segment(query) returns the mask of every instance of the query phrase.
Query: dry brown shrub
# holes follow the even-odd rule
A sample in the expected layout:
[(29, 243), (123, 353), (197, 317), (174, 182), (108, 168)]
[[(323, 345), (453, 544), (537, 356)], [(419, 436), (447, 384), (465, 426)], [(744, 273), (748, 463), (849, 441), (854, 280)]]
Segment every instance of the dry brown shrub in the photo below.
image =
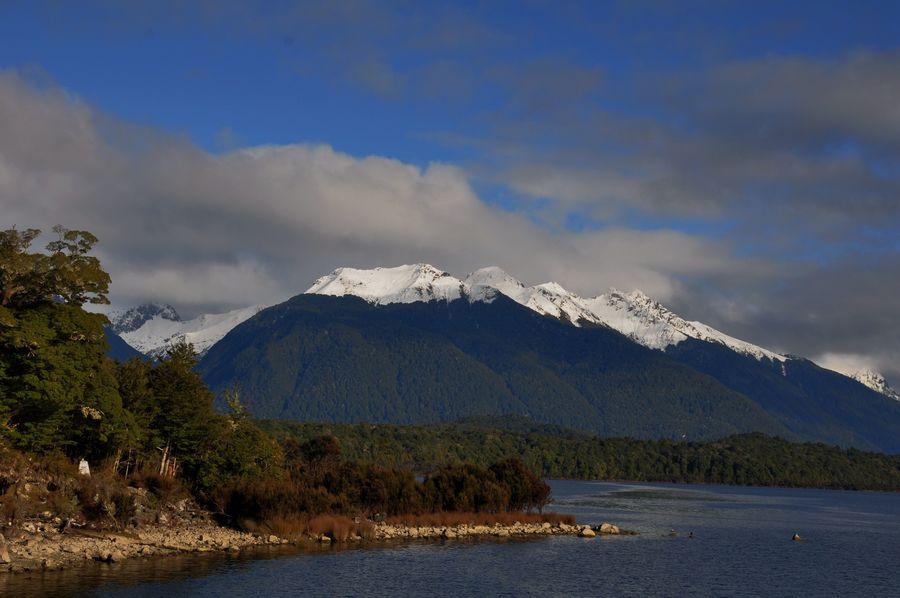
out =
[(288, 516), (276, 516), (268, 518), (260, 524), (248, 521), (242, 521), (241, 526), (249, 531), (263, 531), (277, 535), (283, 538), (294, 539), (306, 535), (315, 537), (326, 536), (337, 542), (347, 541), (354, 536), (359, 536), (365, 539), (371, 539), (374, 535), (374, 525), (370, 522), (365, 520), (357, 522), (344, 515), (328, 514), (321, 514), (311, 518), (306, 515)]
[(274, 516), (269, 518), (261, 525), (249, 524), (246, 520), (240, 525), (249, 531), (258, 531), (251, 528), (255, 526), (259, 530), (263, 530), (276, 535), (282, 538), (292, 539), (306, 534), (309, 522), (307, 517), (303, 516)]
[(336, 541), (345, 541), (351, 536), (355, 528), (355, 523), (346, 516), (340, 515), (322, 514), (324, 515), (318, 515), (309, 520), (308, 527), (308, 532), (315, 536), (325, 535)]

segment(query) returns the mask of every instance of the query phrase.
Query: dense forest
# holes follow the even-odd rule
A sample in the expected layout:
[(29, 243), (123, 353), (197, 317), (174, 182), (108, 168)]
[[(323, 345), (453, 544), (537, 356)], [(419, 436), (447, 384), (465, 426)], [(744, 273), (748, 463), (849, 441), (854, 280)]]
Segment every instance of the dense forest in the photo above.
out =
[(324, 434), (331, 434), (338, 438), (350, 458), (383, 466), (409, 468), (422, 473), (442, 465), (464, 463), (484, 464), (511, 456), (519, 456), (528, 468), (547, 478), (560, 478), (725, 484), (883, 490), (900, 491), (900, 456), (846, 449), (818, 443), (795, 443), (757, 433), (737, 435), (710, 442), (687, 442), (594, 437), (553, 426), (542, 425), (525, 418), (493, 418), (458, 422), (450, 425), (410, 426), (355, 424), (319, 424), (264, 420), (262, 427), (275, 437), (301, 440)]
[(551, 317), (542, 316), (502, 295), (489, 302), (420, 302), (374, 306), (359, 298), (302, 294), (263, 311), (231, 330), (204, 355), (199, 370), (211, 387), (220, 391), (238, 381), (248, 408), (256, 418), (316, 421), (415, 424), (449, 423), (465, 417), (525, 414), (537, 420), (604, 436), (711, 439), (753, 430), (789, 437), (790, 431), (747, 397), (657, 351), (651, 350), (606, 327), (576, 327)]
[[(146, 489), (164, 498), (184, 491), (228, 521), (257, 526), (267, 521), (284, 523), (324, 512), (367, 516), (446, 511), (497, 512), (541, 510), (549, 500), (550, 488), (514, 457), (484, 465), (458, 464), (435, 469), (425, 479), (416, 479), (411, 470), (353, 461), (342, 456), (338, 440), (327, 435), (297, 441), (288, 437), (277, 443), (249, 417), (236, 388), (226, 389), (219, 398), (225, 409), (215, 409), (215, 397), (196, 371), (197, 358), (190, 344), (176, 343), (158, 363), (134, 358), (123, 363), (107, 358), (106, 316), (83, 310), (85, 304), (106, 304), (110, 278), (90, 252), (98, 239), (89, 233), (56, 227), (45, 252), (29, 251), (40, 230), (0, 230), (0, 505), (5, 521), (20, 521), (52, 506), (62, 513), (97, 523), (126, 524), (135, 510), (128, 486)], [(46, 475), (37, 493), (25, 489), (21, 471), (39, 469)], [(80, 476), (75, 464), (85, 459), (93, 470), (91, 476)]]

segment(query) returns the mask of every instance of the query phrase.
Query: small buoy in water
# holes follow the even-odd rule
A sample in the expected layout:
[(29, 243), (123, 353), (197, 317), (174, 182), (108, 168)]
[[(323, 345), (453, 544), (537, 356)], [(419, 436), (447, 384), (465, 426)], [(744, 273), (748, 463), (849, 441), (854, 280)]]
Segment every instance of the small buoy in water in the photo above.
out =
[(801, 539), (800, 535), (796, 533), (792, 535), (792, 541), (800, 541)]

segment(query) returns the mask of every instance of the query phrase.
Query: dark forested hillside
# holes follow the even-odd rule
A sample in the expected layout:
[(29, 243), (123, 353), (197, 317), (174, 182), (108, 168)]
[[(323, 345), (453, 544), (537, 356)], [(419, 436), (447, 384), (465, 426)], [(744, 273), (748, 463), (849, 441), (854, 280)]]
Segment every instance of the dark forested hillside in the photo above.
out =
[(561, 478), (783, 486), (886, 490), (900, 490), (900, 455), (888, 455), (813, 443), (795, 443), (759, 434), (743, 434), (705, 443), (603, 438), (539, 424), (524, 418), (493, 418), (430, 426), (303, 423), (280, 421), (261, 422), (262, 427), (276, 438), (302, 441), (328, 433), (339, 439), (344, 454), (355, 460), (384, 466), (409, 468), (423, 473), (442, 465), (468, 462), (484, 465), (512, 456), (520, 457), (530, 469), (550, 478)]
[(717, 344), (689, 339), (667, 349), (666, 354), (695, 369), (710, 375), (726, 386), (753, 400), (800, 438), (823, 441), (827, 443), (900, 453), (900, 402), (888, 398), (843, 375), (824, 369), (805, 359), (793, 358), (783, 363), (757, 359), (737, 353)]
[(624, 435), (642, 438), (714, 438), (750, 430), (790, 436), (790, 432), (753, 402), (708, 377), (658, 352), (649, 350), (606, 328), (579, 328), (535, 313), (502, 296), (491, 303), (459, 301), (373, 306), (357, 298), (302, 295), (263, 311), (230, 332), (206, 354), (199, 367), (205, 379), (216, 391), (240, 383), (246, 405), (256, 417), (323, 421), (417, 423), (449, 422), (463, 417), (514, 414), (603, 435)]
[(132, 347), (117, 334), (106, 325), (103, 329), (105, 339), (109, 347), (106, 353), (107, 356), (119, 362), (125, 362), (133, 358), (144, 359), (149, 359), (143, 354)]
[(603, 326), (580, 327), (535, 313), (501, 295), (492, 302), (424, 302), (375, 306), (355, 297), (302, 295), (268, 309), (235, 328), (210, 350), (199, 366), (207, 382), (218, 391), (237, 382), (256, 417), (316, 421), (396, 423), (437, 423), (475, 416), (524, 415), (539, 421), (607, 436), (701, 440), (754, 431), (785, 437), (890, 452), (900, 452), (900, 402), (892, 401), (850, 379), (795, 357), (783, 363), (742, 355), (719, 344), (689, 339), (663, 352), (650, 350)]

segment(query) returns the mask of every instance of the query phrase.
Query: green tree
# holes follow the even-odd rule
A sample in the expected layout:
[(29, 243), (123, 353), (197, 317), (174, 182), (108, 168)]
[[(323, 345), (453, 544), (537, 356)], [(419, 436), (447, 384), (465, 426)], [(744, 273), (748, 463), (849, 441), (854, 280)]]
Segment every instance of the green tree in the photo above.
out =
[(62, 449), (73, 454), (101, 458), (116, 450), (128, 435), (130, 417), (122, 408), (114, 369), (105, 356), (107, 347), (103, 332), (106, 317), (81, 310), (83, 303), (107, 303), (109, 276), (101, 268), (98, 260), (88, 254), (98, 239), (89, 233), (54, 227), (59, 239), (46, 245), (48, 253), (30, 253), (30, 246), (40, 233), (38, 229), (0, 231), (0, 414), (4, 433), (19, 446), (34, 450)]

